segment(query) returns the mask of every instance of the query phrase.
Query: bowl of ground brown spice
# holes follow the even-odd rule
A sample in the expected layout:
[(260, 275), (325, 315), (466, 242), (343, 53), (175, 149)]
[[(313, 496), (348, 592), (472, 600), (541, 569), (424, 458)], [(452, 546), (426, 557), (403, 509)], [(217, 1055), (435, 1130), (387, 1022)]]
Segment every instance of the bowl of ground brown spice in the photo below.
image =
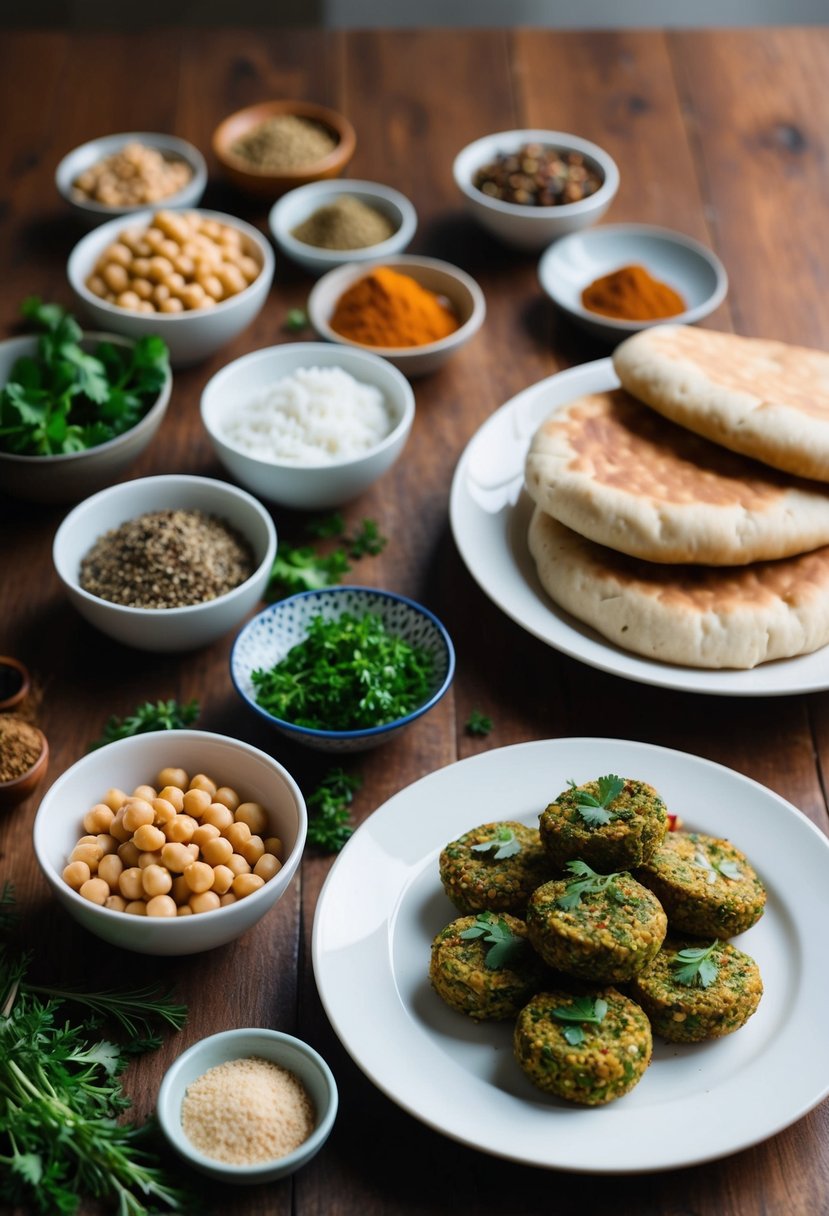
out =
[(683, 234), (655, 227), (634, 224), (604, 226), (567, 236), (549, 247), (540, 260), (538, 272), (541, 286), (554, 302), (584, 329), (614, 345), (636, 331), (665, 322), (688, 325), (711, 314), (724, 299), (727, 289), (727, 274), (718, 257), (702, 244)]
[(225, 175), (239, 189), (254, 196), (274, 199), (294, 188), (313, 181), (335, 177), (342, 173), (356, 150), (356, 134), (349, 120), (332, 109), (312, 102), (297, 100), (273, 100), (246, 107), (228, 116), (215, 130), (212, 140), (213, 151)]
[(7, 809), (16, 806), (30, 796), (45, 774), (48, 764), (49, 749), (45, 735), (36, 727), (21, 716), (10, 714), (0, 714), (0, 808)]
[(193, 476), (167, 475), (133, 480), (106, 489), (85, 500), (67, 515), (54, 537), (53, 564), (73, 605), (91, 625), (126, 645), (157, 652), (193, 649), (208, 644), (238, 624), (262, 597), (276, 552), (276, 532), (268, 511), (248, 493), (222, 481)]

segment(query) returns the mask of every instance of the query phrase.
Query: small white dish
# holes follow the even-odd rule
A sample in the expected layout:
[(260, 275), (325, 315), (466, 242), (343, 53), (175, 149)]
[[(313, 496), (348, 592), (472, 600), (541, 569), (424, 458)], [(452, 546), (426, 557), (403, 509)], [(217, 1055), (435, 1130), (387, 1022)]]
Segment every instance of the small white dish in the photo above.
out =
[[(541, 129), (515, 129), (487, 135), (472, 142), (459, 152), (453, 163), (453, 174), (456, 185), (464, 197), (467, 210), (483, 227), (508, 245), (525, 250), (541, 250), (553, 240), (596, 223), (605, 214), (617, 192), (620, 179), (618, 167), (608, 153), (592, 142), (564, 132)], [(574, 203), (551, 206), (520, 205), (492, 198), (472, 184), (476, 171), (495, 160), (501, 154), (515, 152), (528, 143), (539, 143), (546, 147), (580, 153), (598, 169), (603, 179), (602, 185), (590, 196)]]
[(184, 140), (171, 135), (143, 132), (130, 132), (99, 137), (75, 148), (60, 160), (55, 172), (55, 182), (57, 190), (75, 214), (90, 228), (117, 216), (127, 216), (144, 209), (144, 204), (138, 207), (108, 205), (80, 198), (73, 185), (80, 175), (107, 157), (119, 152), (128, 144), (137, 143), (158, 151), (167, 159), (183, 160), (191, 169), (193, 175), (183, 188), (158, 202), (158, 207), (169, 208), (197, 207), (201, 200), (207, 183), (207, 167), (204, 158), (195, 146)]
[[(299, 593), (270, 605), (245, 625), (234, 642), (230, 660), (231, 679), (236, 690), (248, 707), (284, 736), (320, 751), (343, 754), (367, 750), (392, 739), (436, 705), (448, 689), (454, 676), (455, 654), (451, 638), (442, 623), (426, 608), (403, 596), (374, 588), (355, 586), (335, 586), (320, 590)], [(378, 615), (389, 633), (430, 654), (433, 660), (431, 686), (425, 700), (404, 716), (376, 727), (351, 730), (313, 729), (276, 717), (257, 703), (252, 674), (255, 669), (270, 669), (306, 638), (310, 621), (319, 616), (331, 621), (347, 613), (359, 619), (367, 613)]]
[[(55, 569), (73, 606), (92, 626), (125, 645), (158, 653), (191, 650), (214, 641), (239, 623), (262, 598), (276, 552), (276, 532), (269, 513), (252, 495), (225, 482), (196, 476), (175, 474), (137, 479), (113, 485), (84, 500), (68, 514), (56, 532), (52, 548)], [(225, 521), (248, 541), (253, 554), (254, 572), (240, 585), (210, 601), (177, 608), (152, 609), (128, 607), (99, 598), (83, 589), (79, 582), (80, 562), (102, 534), (146, 513), (169, 508), (204, 511)]]
[[(127, 737), (85, 754), (53, 783), (41, 802), (34, 821), (33, 844), (38, 863), (61, 908), (92, 934), (118, 947), (149, 955), (189, 955), (212, 949), (232, 941), (257, 923), (287, 891), (301, 859), (307, 828), (307, 813), (303, 796), (292, 776), (270, 755), (242, 741), (202, 730), (164, 730)], [(269, 835), (278, 836), (284, 848), (281, 869), (258, 890), (225, 906), (195, 915), (170, 918), (133, 915), (94, 904), (67, 885), (61, 876), (69, 854), (84, 831), (82, 821), (86, 812), (114, 787), (130, 792), (140, 785), (151, 783), (164, 767), (184, 768), (191, 777), (200, 772), (237, 791), (243, 800), (260, 802), (269, 815)]]
[[(201, 418), (218, 458), (233, 478), (259, 497), (295, 509), (317, 510), (344, 504), (359, 495), (391, 468), (404, 449), (415, 417), (415, 397), (405, 376), (387, 361), (367, 351), (324, 343), (290, 343), (253, 352), (228, 364), (207, 382), (201, 398)], [(377, 445), (365, 453), (342, 461), (305, 464), (279, 462), (249, 453), (225, 434), (225, 425), (236, 409), (263, 393), (270, 386), (303, 368), (340, 368), (360, 383), (376, 387), (383, 395), (392, 420), (392, 429)]]
[(207, 358), (238, 335), (251, 324), (264, 305), (273, 278), (274, 256), (269, 242), (255, 227), (226, 214), (200, 209), (199, 216), (240, 230), (247, 252), (260, 264), (258, 277), (243, 290), (208, 309), (189, 310), (178, 313), (143, 313), (115, 305), (90, 291), (86, 284), (101, 254), (126, 230), (147, 228), (157, 212), (166, 209), (161, 205), (112, 220), (87, 233), (75, 246), (67, 260), (67, 279), (79, 304), (96, 325), (103, 329), (135, 338), (148, 334), (159, 334), (168, 344), (172, 367), (187, 366)]
[[(319, 1152), (333, 1128), (338, 1108), (338, 1091), (332, 1072), (321, 1056), (305, 1042), (291, 1035), (264, 1028), (241, 1028), (218, 1033), (197, 1042), (178, 1057), (166, 1072), (159, 1091), (156, 1112), (160, 1126), (171, 1147), (190, 1165), (211, 1177), (233, 1184), (251, 1184), (267, 1182), (288, 1176), (305, 1165)], [(256, 1057), (270, 1061), (293, 1073), (303, 1084), (315, 1108), (316, 1125), (310, 1137), (288, 1155), (253, 1165), (232, 1165), (207, 1156), (193, 1146), (186, 1136), (182, 1124), (182, 1106), (188, 1086), (210, 1069), (228, 1061)]]
[[(727, 273), (719, 258), (701, 243), (680, 233), (648, 225), (625, 224), (604, 226), (570, 235), (550, 246), (540, 259), (538, 270), (540, 283), (546, 294), (588, 332), (615, 344), (632, 334), (659, 324), (690, 324), (707, 316), (716, 309), (725, 297), (728, 285)], [(581, 292), (597, 279), (629, 265), (641, 265), (655, 278), (676, 290), (687, 305), (680, 314), (651, 321), (614, 319), (589, 310), (581, 304)]]
[[(410, 201), (398, 191), (379, 183), (353, 180), (319, 180), (292, 190), (275, 203), (269, 214), (269, 227), (276, 243), (287, 256), (310, 273), (318, 275), (340, 265), (372, 261), (403, 252), (414, 236), (417, 225), (416, 211)], [(394, 225), (395, 231), (389, 238), (379, 243), (355, 249), (339, 250), (317, 247), (300, 240), (293, 235), (294, 229), (321, 208), (349, 194), (384, 215)]]
[[(328, 272), (315, 284), (308, 298), (308, 315), (318, 334), (329, 342), (370, 352), (385, 358), (408, 377), (415, 377), (435, 371), (472, 338), (484, 322), (486, 307), (483, 292), (474, 279), (459, 268), (440, 260), (409, 255), (394, 255), (377, 262), (342, 265)], [(389, 267), (412, 278), (422, 286), (449, 301), (459, 321), (459, 328), (443, 339), (420, 346), (400, 348), (394, 347), (368, 346), (347, 339), (332, 329), (329, 323), (341, 295), (376, 265)]]
[[(122, 434), (95, 447), (78, 452), (45, 456), (20, 455), (0, 450), (0, 490), (16, 498), (43, 503), (67, 503), (76, 501), (117, 480), (147, 447), (160, 426), (166, 412), (172, 388), (172, 377), (169, 373), (155, 401), (136, 425)], [(39, 338), (34, 334), (0, 342), (0, 386), (7, 384), (13, 366), (19, 358), (36, 354)], [(119, 335), (90, 332), (85, 334), (81, 345), (85, 351), (92, 352), (100, 342), (109, 342), (120, 347), (131, 347), (133, 342)]]

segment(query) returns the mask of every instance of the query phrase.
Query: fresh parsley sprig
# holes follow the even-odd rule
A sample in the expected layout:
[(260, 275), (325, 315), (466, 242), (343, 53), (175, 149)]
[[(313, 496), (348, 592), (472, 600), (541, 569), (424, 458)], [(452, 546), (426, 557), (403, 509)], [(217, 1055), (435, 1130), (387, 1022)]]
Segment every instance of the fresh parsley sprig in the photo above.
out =
[(482, 939), (486, 948), (485, 966), (492, 971), (515, 965), (528, 946), (526, 940), (513, 932), (503, 917), (496, 917), (492, 912), (481, 912), (476, 917), (475, 924), (460, 933), (461, 939), (466, 940)]
[(574, 876), (567, 884), (565, 893), (556, 902), (559, 908), (569, 911), (578, 906), (583, 895), (606, 893), (618, 900), (622, 899), (615, 887), (616, 880), (627, 872), (616, 872), (606, 875), (600, 875), (582, 860), (571, 860), (565, 867)]
[(716, 979), (719, 969), (718, 964), (712, 955), (719, 944), (715, 939), (710, 946), (688, 947), (677, 952), (671, 962), (673, 982), (685, 986), (699, 986), (707, 989)]
[(506, 859), (519, 853), (522, 847), (520, 842), (510, 828), (502, 825), (497, 830), (495, 835), (490, 839), (471, 846), (471, 851), (479, 853), (493, 852), (493, 860), (498, 861)]
[(330, 771), (323, 779), (315, 791), (306, 799), (310, 812), (307, 836), (308, 842), (322, 851), (339, 852), (354, 831), (349, 822), (349, 808), (355, 792), (362, 786), (361, 776), (347, 774), (340, 766)]
[(586, 1037), (584, 1025), (600, 1025), (607, 1013), (608, 1003), (602, 998), (594, 998), (579, 996), (573, 998), (572, 1006), (554, 1008), (551, 1015), (557, 1020), (566, 1024), (563, 1033), (566, 1040), (571, 1046), (577, 1046), (584, 1042)]
[(193, 724), (199, 718), (200, 708), (198, 701), (193, 700), (181, 705), (174, 698), (166, 701), (146, 702), (136, 707), (133, 713), (122, 718), (112, 715), (106, 722), (102, 735), (91, 743), (88, 750), (94, 750), (120, 739), (154, 731), (183, 729)]
[(493, 719), (478, 709), (473, 709), (470, 714), (465, 724), (465, 729), (468, 734), (475, 736), (486, 736), (493, 730)]
[(317, 540), (338, 539), (342, 544), (327, 554), (319, 554), (311, 545), (293, 546), (281, 543), (269, 577), (265, 598), (270, 602), (301, 591), (319, 589), (337, 584), (351, 569), (350, 559), (356, 561), (367, 555), (377, 556), (387, 544), (387, 538), (381, 534), (375, 520), (363, 519), (352, 534), (347, 533), (342, 515), (337, 512), (306, 524), (306, 532)]
[(580, 789), (572, 779), (568, 783), (572, 790), (577, 809), (585, 823), (590, 827), (607, 825), (613, 818), (612, 805), (624, 789), (625, 780), (615, 775), (611, 774), (598, 779), (599, 798), (597, 798), (586, 790)]

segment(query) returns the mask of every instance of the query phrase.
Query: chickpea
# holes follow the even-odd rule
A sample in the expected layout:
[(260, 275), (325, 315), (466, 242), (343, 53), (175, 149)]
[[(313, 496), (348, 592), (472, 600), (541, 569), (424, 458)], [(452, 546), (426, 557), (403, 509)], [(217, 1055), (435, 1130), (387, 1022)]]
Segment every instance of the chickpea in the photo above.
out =
[(186, 904), (189, 898), (192, 893), (182, 874), (179, 874), (173, 879), (170, 893), (177, 905)]
[(211, 890), (201, 892), (192, 894), (188, 902), (191, 909), (194, 914), (202, 913), (217, 909), (220, 905), (220, 898), (216, 893)]
[(81, 861), (87, 864), (92, 874), (96, 873), (98, 864), (102, 855), (102, 851), (98, 843), (85, 842), (77, 844), (69, 855), (69, 862)]
[(183, 791), (177, 786), (167, 785), (159, 792), (159, 798), (173, 805), (177, 813), (182, 813), (183, 809)]
[(214, 867), (213, 872), (213, 884), (211, 889), (221, 896), (229, 890), (235, 877), (234, 873), (227, 866), (219, 864)]
[(243, 898), (264, 886), (264, 879), (252, 873), (244, 873), (236, 876), (233, 881), (232, 886), (233, 892), (239, 898)]
[(151, 824), (144, 824), (133, 834), (133, 841), (138, 849), (142, 852), (160, 850), (166, 842), (167, 838), (162, 829)]
[(265, 852), (278, 857), (282, 855), (283, 849), (283, 845), (281, 839), (277, 837), (269, 837), (265, 839)]
[(104, 880), (97, 877), (92, 877), (83, 883), (79, 890), (81, 896), (93, 903), (103, 906), (106, 900), (111, 894), (109, 886)]
[(116, 853), (125, 867), (137, 867), (141, 855), (139, 850), (132, 840), (128, 840), (120, 845)]
[(193, 911), (188, 904), (184, 904), (177, 906), (177, 917), (185, 916), (189, 916), (193, 914)]
[(222, 832), (223, 836), (230, 841), (234, 848), (234, 852), (241, 852), (239, 846), (250, 841), (252, 834), (248, 825), (243, 822), (234, 822)]
[(119, 880), (124, 868), (124, 863), (118, 855), (114, 854), (109, 854), (102, 858), (98, 868), (97, 876), (108, 884), (111, 892), (119, 891)]
[(143, 799), (130, 798), (124, 806), (123, 825), (131, 833), (136, 832), (141, 826), (154, 824), (155, 813), (151, 803)]
[(143, 877), (141, 869), (137, 867), (131, 867), (123, 870), (119, 878), (118, 887), (120, 894), (129, 901), (139, 899), (143, 894)]
[(142, 884), (145, 895), (149, 898), (161, 895), (166, 895), (171, 889), (173, 880), (171, 874), (163, 865), (154, 864), (146, 867), (142, 870)]
[(162, 864), (175, 873), (182, 873), (186, 867), (192, 863), (192, 858), (187, 848), (181, 842), (171, 842), (163, 846), (161, 853)]
[(241, 874), (250, 872), (252, 868), (245, 858), (234, 852), (225, 864), (231, 869), (235, 876)]
[(240, 799), (237, 793), (231, 787), (221, 787), (215, 792), (213, 801), (228, 808), (231, 812), (235, 812), (240, 804)]
[(226, 262), (221, 265), (217, 270), (217, 276), (222, 283), (228, 295), (234, 295), (244, 290), (247, 285), (241, 272), (236, 266)]
[(209, 295), (205, 295), (196, 306), (197, 309), (202, 310), (212, 308), (216, 306), (216, 300)]
[(142, 899), (136, 899), (127, 903), (124, 912), (134, 915), (147, 916), (147, 907), (146, 902)]
[(160, 284), (168, 284), (169, 275), (174, 274), (172, 264), (168, 258), (157, 255), (150, 259), (148, 278)]
[(89, 865), (85, 862), (81, 861), (76, 861), (68, 863), (61, 874), (64, 880), (73, 890), (79, 890), (91, 877), (91, 873)]
[(108, 833), (101, 833), (95, 838), (101, 849), (102, 857), (107, 855), (116, 853), (119, 842), (114, 836)]
[(135, 788), (132, 795), (133, 798), (141, 799), (151, 804), (153, 800), (157, 797), (157, 792), (154, 787), (146, 784), (142, 784)]
[(173, 899), (169, 896), (165, 894), (160, 894), (148, 899), (146, 907), (146, 914), (150, 917), (166, 917), (171, 918), (177, 916), (177, 907)]
[(195, 844), (192, 841), (184, 846), (189, 853), (192, 861), (198, 861), (200, 857), (200, 851), (199, 846)]
[(214, 872), (212, 867), (204, 862), (195, 861), (184, 870), (183, 876), (191, 891), (196, 894), (210, 890), (214, 881)]
[(155, 225), (168, 237), (175, 241), (180, 246), (186, 242), (190, 233), (190, 226), (185, 218), (170, 211), (160, 211), (155, 218)]
[(209, 841), (220, 838), (220, 833), (218, 828), (211, 824), (201, 823), (193, 835), (191, 843), (196, 845), (202, 850)]
[(104, 906), (112, 910), (122, 912), (126, 911), (127, 902), (122, 896), (115, 894), (111, 894), (106, 900)]
[(187, 790), (183, 797), (183, 804), (185, 813), (199, 819), (203, 817), (204, 813), (211, 804), (212, 800), (212, 792), (206, 790), (200, 787), (193, 788), (191, 783), (191, 787)]
[(190, 841), (198, 825), (197, 820), (186, 814), (177, 815), (163, 826), (163, 834), (169, 842), (186, 843)]
[(158, 248), (159, 254), (167, 258), (174, 265), (175, 261), (180, 255), (180, 245), (174, 240), (166, 239), (161, 242)]
[(241, 273), (248, 284), (252, 283), (258, 276), (260, 272), (260, 268), (258, 263), (252, 256), (244, 256), (239, 259), (238, 265)]
[(192, 281), (195, 274), (195, 263), (192, 257), (188, 256), (183, 253), (179, 252), (178, 256), (172, 259), (174, 268), (176, 271), (184, 276), (186, 280)]
[(106, 286), (100, 275), (94, 274), (87, 281), (87, 286), (92, 293), (99, 296), (103, 296), (106, 292)]
[(128, 268), (132, 261), (132, 252), (126, 245), (121, 242), (115, 242), (106, 249), (103, 257), (107, 262), (116, 263)]
[(241, 844), (237, 850), (254, 868), (257, 861), (265, 854), (264, 843), (260, 836), (251, 836), (250, 840)]
[(123, 818), (124, 812), (122, 807), (115, 814), (109, 828), (110, 833), (120, 843), (126, 842), (130, 837), (131, 833), (126, 829), (123, 823)]
[(238, 901), (238, 897), (231, 891), (228, 891), (220, 897), (220, 902), (221, 906), (227, 906)]
[[(202, 853), (205, 861), (212, 866), (216, 866), (221, 864), (225, 864), (232, 855), (234, 851), (233, 846), (230, 841), (220, 836), (215, 839), (209, 841), (202, 846)], [(244, 852), (240, 855), (244, 856)]]
[(177, 813), (177, 808), (170, 802), (163, 798), (160, 797), (153, 799), (152, 804), (155, 815), (155, 825), (162, 826), (174, 818)]
[(99, 833), (109, 832), (112, 822), (115, 817), (114, 811), (103, 802), (92, 807), (83, 818), (83, 827), (86, 832), (95, 835)]
[(157, 308), (160, 308), (162, 304), (170, 298), (170, 289), (166, 284), (161, 283), (153, 288), (152, 297), (152, 301)]
[(281, 862), (273, 854), (265, 853), (257, 860), (252, 871), (266, 882), (273, 878), (281, 868)]
[(214, 241), (218, 239), (221, 235), (222, 227), (218, 221), (208, 218), (198, 221), (200, 232)]
[(166, 239), (164, 233), (157, 226), (153, 225), (147, 229), (144, 235), (144, 241), (154, 253), (158, 253), (162, 243)]
[(123, 805), (127, 798), (127, 794), (123, 791), (115, 787), (107, 791), (102, 800), (102, 802), (111, 808), (116, 814)]
[(189, 789), (191, 791), (199, 790), (206, 791), (209, 795), (209, 800), (208, 805), (212, 802), (217, 789), (216, 783), (208, 776), (203, 773), (197, 773), (191, 779)]
[(189, 777), (185, 770), (181, 768), (171, 767), (166, 767), (157, 774), (156, 783), (160, 787), (159, 794), (160, 797), (170, 797), (166, 791), (168, 787), (174, 787), (183, 790), (189, 786)]
[(220, 280), (212, 271), (208, 270), (200, 273), (197, 270), (196, 279), (208, 296), (219, 302), (224, 298), (225, 292), (224, 284)]
[(166, 277), (164, 281), (170, 290), (171, 294), (179, 298), (184, 290), (186, 285), (183, 275), (171, 269), (171, 273)]
[(234, 815), (235, 821), (247, 824), (251, 832), (259, 835), (263, 835), (268, 826), (268, 817), (267, 813), (262, 805), (254, 802), (244, 802), (237, 807)]
[(226, 806), (216, 803), (211, 803), (202, 814), (202, 822), (217, 827), (222, 833), (233, 824), (234, 820), (232, 811)]
[(114, 293), (119, 294), (123, 292), (127, 289), (129, 282), (129, 277), (127, 271), (122, 265), (115, 263), (109, 263), (104, 266), (101, 272), (101, 277), (108, 288)]
[(149, 850), (139, 853), (138, 867), (142, 869), (155, 864), (161, 864), (161, 850)]
[(142, 300), (137, 310), (142, 313), (148, 314), (153, 314), (157, 311), (150, 300)]
[[(143, 257), (136, 257), (133, 262), (131, 267), (133, 276), (143, 280), (147, 280), (149, 276), (150, 262), (149, 258)], [(163, 784), (160, 780), (158, 784)]]

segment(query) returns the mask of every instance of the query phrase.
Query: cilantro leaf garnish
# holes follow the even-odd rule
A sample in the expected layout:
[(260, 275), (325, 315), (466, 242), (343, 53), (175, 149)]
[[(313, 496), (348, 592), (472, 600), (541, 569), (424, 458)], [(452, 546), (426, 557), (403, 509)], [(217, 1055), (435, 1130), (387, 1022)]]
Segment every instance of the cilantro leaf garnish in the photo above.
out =
[(315, 791), (306, 800), (309, 811), (307, 842), (322, 851), (339, 852), (355, 830), (349, 823), (349, 807), (355, 792), (362, 786), (362, 778), (356, 774), (350, 775), (339, 767), (333, 769), (324, 777)]
[(496, 917), (490, 912), (478, 913), (474, 925), (460, 933), (460, 937), (465, 940), (482, 939), (487, 948), (485, 963), (487, 969), (495, 970), (513, 965), (527, 948), (526, 940), (513, 933), (503, 917)]
[(493, 719), (478, 709), (473, 709), (470, 714), (465, 724), (466, 732), (471, 735), (480, 736), (486, 736), (493, 730)]
[(584, 789), (579, 789), (575, 781), (571, 780), (567, 782), (574, 792), (574, 799), (579, 813), (586, 824), (591, 827), (605, 825), (613, 819), (613, 813), (609, 808), (624, 789), (625, 780), (615, 775), (611, 774), (598, 779), (599, 798), (597, 798)]
[(471, 846), (471, 851), (482, 853), (494, 851), (494, 861), (503, 860), (515, 855), (521, 851), (521, 845), (511, 829), (505, 826), (500, 826), (493, 838)]
[(709, 947), (687, 947), (677, 952), (671, 962), (673, 973), (672, 977), (675, 983), (687, 986), (697, 985), (707, 989), (716, 979), (718, 974), (718, 963), (710, 956), (719, 944), (718, 940), (714, 940)]
[(102, 735), (90, 744), (88, 750), (95, 750), (120, 739), (154, 731), (183, 729), (193, 724), (199, 717), (201, 707), (195, 699), (180, 705), (174, 698), (166, 701), (146, 702), (136, 707), (133, 713), (122, 718), (112, 715), (106, 721)]
[(350, 560), (359, 560), (365, 556), (377, 556), (387, 544), (387, 538), (382, 535), (376, 521), (364, 518), (352, 534), (348, 534), (341, 513), (336, 512), (309, 522), (304, 529), (309, 535), (319, 540), (338, 539), (342, 544), (326, 554), (321, 554), (309, 545), (295, 547), (281, 542), (269, 577), (265, 598), (271, 602), (300, 591), (320, 589), (337, 584), (343, 576), (351, 570)]
[(708, 884), (715, 884), (718, 875), (733, 881), (739, 880), (742, 876), (742, 871), (734, 861), (727, 859), (720, 861), (712, 861), (702, 846), (696, 848), (692, 864), (706, 871), (706, 880)]
[(597, 874), (586, 862), (579, 860), (573, 860), (568, 862), (566, 867), (574, 877), (568, 881), (565, 894), (556, 901), (558, 907), (568, 911), (578, 906), (583, 895), (594, 894), (599, 894), (604, 892), (613, 893), (615, 881), (625, 872), (616, 872), (606, 875)]
[(576, 1046), (582, 1043), (585, 1038), (584, 1024), (599, 1025), (606, 1015), (608, 1008), (607, 1001), (602, 998), (593, 998), (581, 996), (573, 997), (572, 1006), (555, 1008), (552, 1012), (552, 1016), (558, 1020), (567, 1024), (563, 1032), (566, 1041), (571, 1045)]

